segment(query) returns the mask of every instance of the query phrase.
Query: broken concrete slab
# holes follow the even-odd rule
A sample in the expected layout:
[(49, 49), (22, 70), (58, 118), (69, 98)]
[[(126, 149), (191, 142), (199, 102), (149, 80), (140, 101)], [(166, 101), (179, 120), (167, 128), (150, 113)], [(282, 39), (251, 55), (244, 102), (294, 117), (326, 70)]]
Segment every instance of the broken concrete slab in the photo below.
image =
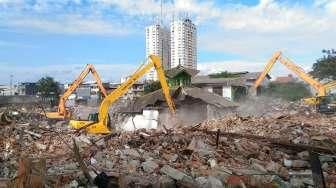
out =
[(122, 153), (127, 156), (137, 159), (141, 157), (138, 151), (137, 150), (128, 148), (129, 149), (126, 149), (122, 150)]
[(171, 167), (167, 165), (166, 165), (164, 166), (160, 169), (160, 171), (161, 173), (166, 175), (176, 180), (182, 180), (186, 178), (187, 179), (192, 179), (184, 173)]
[(47, 149), (47, 145), (42, 144), (38, 142), (35, 142), (35, 147), (36, 145), (37, 149), (42, 150), (46, 150)]
[(176, 185), (174, 180), (168, 176), (166, 175), (162, 175), (164, 176), (160, 176), (159, 180), (155, 183), (154, 188), (176, 188)]
[(201, 156), (205, 156), (212, 155), (214, 153), (214, 149), (212, 147), (205, 143), (203, 139), (201, 138), (193, 138), (189, 145), (187, 149), (198, 153)]
[(207, 182), (205, 186), (207, 188), (222, 188), (224, 187), (222, 182), (218, 179), (212, 176), (210, 176), (207, 178)]
[(157, 169), (158, 169), (159, 165), (153, 161), (152, 160), (148, 160), (144, 162), (141, 164), (141, 165), (144, 171), (148, 173), (152, 173), (153, 172)]

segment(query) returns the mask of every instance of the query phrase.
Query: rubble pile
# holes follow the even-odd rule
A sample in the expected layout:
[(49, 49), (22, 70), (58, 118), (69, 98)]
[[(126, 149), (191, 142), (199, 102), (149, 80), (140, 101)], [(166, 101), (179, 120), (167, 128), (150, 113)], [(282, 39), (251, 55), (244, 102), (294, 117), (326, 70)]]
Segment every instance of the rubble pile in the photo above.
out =
[(336, 117), (334, 116), (329, 117), (324, 115), (315, 113), (315, 114), (304, 115), (296, 114), (292, 115), (286, 114), (273, 114), (273, 116), (261, 117), (248, 117), (234, 116), (228, 117), (218, 120), (214, 120), (206, 122), (202, 124), (201, 128), (206, 129), (213, 129), (215, 130), (220, 129), (224, 132), (231, 132), (245, 134), (249, 134), (282, 140), (290, 141), (296, 144), (312, 144), (312, 139), (322, 139), (322, 137), (326, 139), (335, 139), (336, 133)]
[[(314, 187), (311, 166), (311, 153), (315, 152), (319, 154), (325, 180), (327, 187), (336, 187), (336, 166), (334, 154), (336, 153), (336, 118), (317, 114), (306, 115), (301, 113), (276, 115), (264, 117), (247, 117), (233, 116), (218, 120), (207, 121), (188, 128), (157, 130), (138, 130), (134, 132), (113, 132), (108, 135), (88, 135), (84, 132), (70, 129), (67, 121), (49, 121), (39, 114), (20, 112), (22, 118), (18, 118), (13, 123), (1, 126), (0, 133), (0, 174), (1, 180), (14, 184), (22, 183), (19, 179), (24, 174), (27, 182), (39, 182), (49, 186), (62, 186), (73, 187), (93, 185), (100, 187), (108, 186), (123, 187), (251, 187)], [(36, 169), (40, 171), (33, 173)]]
[(303, 114), (307, 115), (316, 113), (314, 109), (307, 105), (302, 101), (294, 102), (289, 102), (278, 98), (274, 98), (262, 96), (257, 97), (249, 98), (246, 100), (240, 103), (237, 112), (242, 116), (255, 116), (260, 117), (275, 116), (281, 114), (288, 114), (293, 115), (298, 114), (302, 115)]

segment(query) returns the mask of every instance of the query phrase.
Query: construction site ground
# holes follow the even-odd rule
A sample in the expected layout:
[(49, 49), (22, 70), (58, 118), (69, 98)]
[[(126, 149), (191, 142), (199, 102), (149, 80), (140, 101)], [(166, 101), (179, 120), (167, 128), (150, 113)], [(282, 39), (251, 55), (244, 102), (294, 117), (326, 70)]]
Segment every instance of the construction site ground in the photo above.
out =
[(186, 127), (182, 125), (171, 129), (164, 128), (155, 130), (138, 130), (133, 132), (115, 131), (108, 135), (89, 135), (83, 130), (76, 130), (69, 128), (68, 121), (47, 120), (41, 113), (41, 108), (17, 106), (11, 108), (16, 117), (12, 123), (0, 126), (0, 187), (135, 187), (207, 187), (211, 188), (224, 187), (314, 187), (320, 176), (311, 170), (315, 165), (313, 156), (319, 156), (321, 166), (326, 187), (336, 187), (336, 117), (332, 115), (325, 115), (316, 113), (299, 104), (293, 103), (286, 103), (263, 108), (260, 104), (259, 109), (255, 108), (255, 114), (240, 113), (219, 119), (206, 121), (202, 123)]

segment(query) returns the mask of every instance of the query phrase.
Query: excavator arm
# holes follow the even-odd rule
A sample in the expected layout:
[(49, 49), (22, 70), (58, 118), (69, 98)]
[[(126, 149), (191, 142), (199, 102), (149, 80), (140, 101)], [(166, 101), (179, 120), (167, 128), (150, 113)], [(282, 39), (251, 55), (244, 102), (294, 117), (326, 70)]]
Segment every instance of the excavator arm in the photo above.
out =
[(268, 74), (272, 67), (276, 62), (278, 60), (279, 60), (281, 64), (285, 65), (288, 69), (292, 71), (303, 80), (312, 86), (318, 92), (318, 96), (324, 96), (326, 95), (326, 91), (324, 85), (314, 79), (309, 75), (300, 67), (296, 65), (290, 60), (287, 58), (282, 56), (281, 52), (276, 52), (266, 66), (264, 70), (254, 84), (254, 88), (257, 88), (264, 79), (267, 74)]
[(300, 67), (296, 65), (291, 61), (288, 58), (282, 57), (280, 58), (280, 62), (284, 65), (289, 69), (292, 71), (303, 80), (307, 82), (310, 85), (318, 92), (318, 96), (325, 96), (326, 94), (325, 88), (324, 87), (321, 83), (317, 81), (309, 75)]
[(104, 96), (105, 98), (107, 95), (107, 93), (98, 74), (96, 70), (92, 64), (87, 64), (85, 68), (80, 74), (77, 78), (70, 86), (60, 98), (57, 112), (50, 112), (46, 114), (48, 118), (65, 118), (70, 117), (70, 113), (67, 110), (65, 103), (68, 98), (76, 89), (90, 72), (92, 73), (95, 79), (100, 90)]
[(137, 70), (134, 74), (123, 83), (115, 90), (106, 97), (105, 97), (100, 106), (98, 116), (98, 122), (87, 121), (83, 121), (71, 120), (70, 125), (75, 128), (81, 128), (86, 127), (86, 130), (90, 133), (109, 133), (110, 131), (107, 125), (109, 120), (108, 115), (109, 107), (118, 99), (128, 91), (131, 86), (153, 67), (156, 69), (162, 88), (166, 101), (171, 112), (174, 114), (176, 109), (173, 101), (170, 95), (169, 87), (166, 80), (163, 69), (162, 65), (158, 56), (150, 55), (148, 64), (144, 65)]
[(254, 88), (260, 87), (259, 86), (266, 76), (270, 71), (273, 66), (280, 57), (281, 56), (281, 52), (277, 52), (275, 53), (274, 53), (272, 57), (268, 62), (264, 70), (255, 82), (254, 84)]

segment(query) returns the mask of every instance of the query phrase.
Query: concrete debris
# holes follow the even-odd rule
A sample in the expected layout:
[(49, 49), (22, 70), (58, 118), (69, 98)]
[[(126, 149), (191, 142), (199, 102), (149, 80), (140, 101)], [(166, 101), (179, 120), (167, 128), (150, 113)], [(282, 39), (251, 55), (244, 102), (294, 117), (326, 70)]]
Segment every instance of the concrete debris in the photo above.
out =
[(132, 158), (136, 158), (134, 159), (140, 158), (140, 156), (139, 152), (134, 149), (126, 149), (122, 151), (123, 154)]
[(158, 164), (150, 160), (148, 161), (146, 161), (141, 164), (142, 167), (145, 172), (150, 173), (151, 173), (156, 170), (159, 166)]
[(208, 145), (200, 138), (193, 138), (189, 145), (187, 149), (191, 150), (191, 151), (199, 153), (202, 156), (211, 155), (213, 153), (213, 149)]
[(167, 165), (163, 166), (160, 170), (160, 172), (176, 180), (183, 180), (184, 178), (188, 178), (188, 176), (184, 173), (171, 167)]
[[(90, 187), (104, 185), (112, 185), (116, 187), (165, 187), (169, 188), (182, 187), (270, 187), (274, 186), (283, 187), (308, 187), (313, 186), (310, 159), (310, 151), (316, 151), (319, 155), (327, 187), (332, 187), (336, 185), (336, 165), (335, 161), (336, 141), (336, 117), (318, 114), (309, 111), (308, 116), (306, 111), (294, 106), (291, 112), (284, 110), (278, 105), (274, 113), (263, 116), (243, 116), (235, 115), (204, 122), (193, 126), (184, 126), (172, 128), (168, 125), (165, 130), (153, 130), (141, 129), (130, 132), (114, 132), (110, 135), (90, 135), (83, 133), (78, 133), (68, 127), (67, 121), (60, 121), (48, 120), (39, 113), (33, 110), (12, 110), (20, 112), (14, 116), (15, 121), (7, 125), (1, 125), (0, 136), (0, 178), (15, 183), (22, 185), (23, 181), (14, 181), (19, 173), (24, 172), (29, 180), (36, 184), (25, 184), (29, 187)], [(36, 165), (43, 165), (36, 178), (28, 169), (35, 169)], [(73, 139), (78, 148), (74, 150)], [(25, 162), (21, 156), (27, 159)]]
[(43, 144), (36, 142), (35, 145), (37, 148), (37, 149), (42, 150), (46, 150), (47, 148), (47, 146)]
[(206, 183), (205, 187), (210, 188), (222, 188), (223, 186), (222, 182), (216, 178), (211, 176), (209, 176), (207, 180), (207, 185)]
[(68, 186), (71, 188), (76, 188), (80, 185), (79, 184), (76, 180), (73, 180), (73, 182), (72, 180)]
[(297, 155), (299, 159), (304, 160), (309, 160), (309, 152), (307, 151), (301, 151), (303, 152), (299, 152)]
[(199, 177), (194, 180), (198, 183), (198, 185), (202, 187), (206, 187), (206, 186), (208, 182), (207, 177)]
[(177, 154), (173, 154), (175, 155), (172, 155), (169, 159), (170, 162), (174, 162), (178, 159), (178, 155)]
[(176, 185), (174, 180), (168, 176), (164, 175), (162, 175), (159, 179), (155, 186), (153, 187), (164, 188), (176, 188)]
[(208, 161), (209, 164), (211, 168), (212, 168), (216, 167), (217, 163), (215, 159), (210, 158)]
[(10, 112), (6, 111), (2, 111), (2, 113), (0, 110), (0, 125), (6, 125), (11, 124), (13, 120), (13, 116)]
[(302, 168), (309, 167), (309, 163), (308, 161), (298, 160), (290, 160), (284, 159), (284, 166), (288, 167), (297, 168)]
[(137, 172), (138, 167), (139, 169), (140, 163), (138, 160), (131, 160), (127, 162), (127, 169), (129, 173), (133, 173)]

